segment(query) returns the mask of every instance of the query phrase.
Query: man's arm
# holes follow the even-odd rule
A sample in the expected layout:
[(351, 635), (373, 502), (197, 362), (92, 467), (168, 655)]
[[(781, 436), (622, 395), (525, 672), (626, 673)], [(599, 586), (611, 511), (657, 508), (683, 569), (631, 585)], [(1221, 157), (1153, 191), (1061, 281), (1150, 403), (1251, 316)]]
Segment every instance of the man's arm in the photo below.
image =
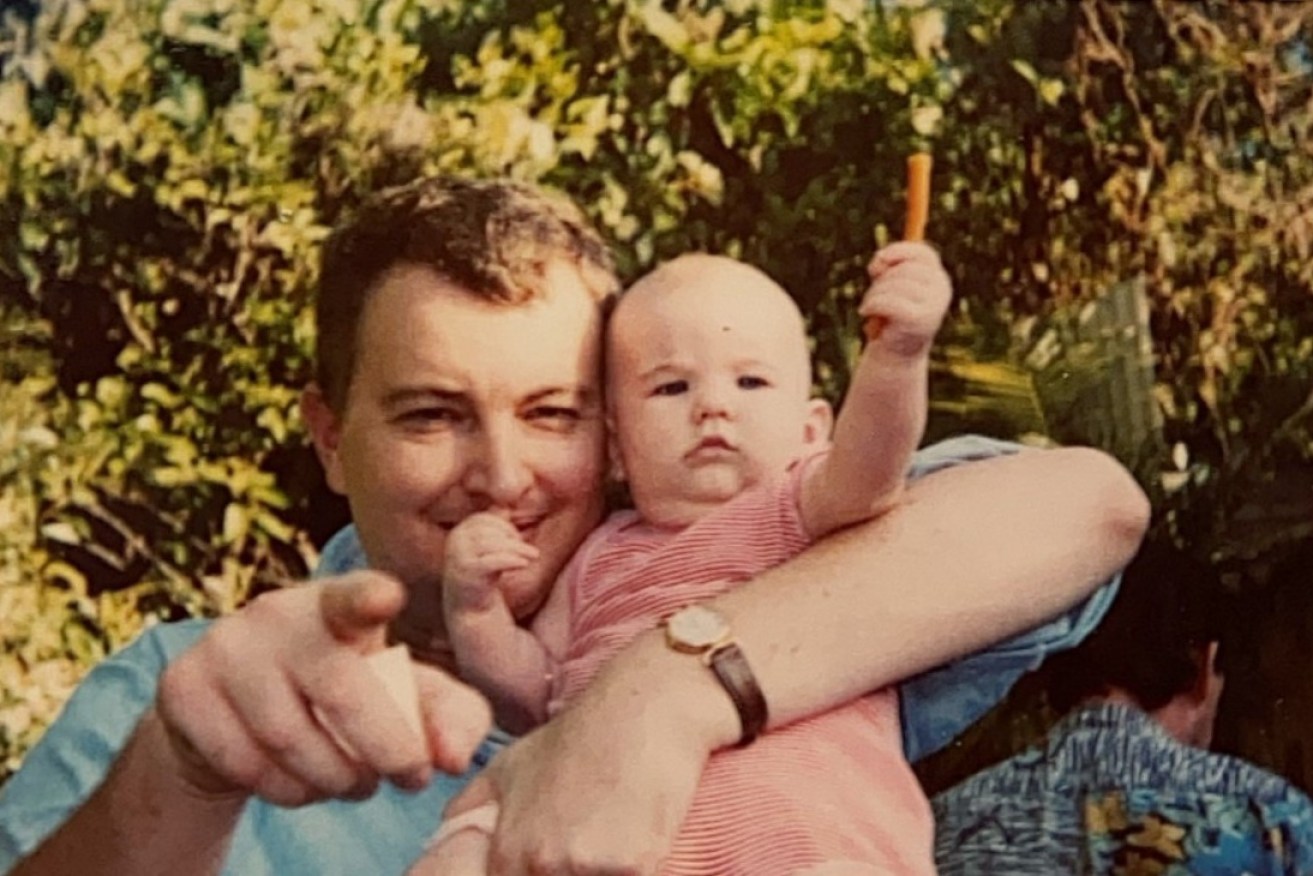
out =
[(1115, 574), (1134, 554), (1148, 521), (1148, 502), (1130, 476), (1114, 460), (1094, 450), (1076, 448), (1022, 453), (948, 469), (910, 485), (903, 507), (865, 527), (843, 532), (719, 600), (770, 699), (773, 726), (810, 715), (980, 649), (1059, 614)]
[(426, 739), (410, 729), (400, 709), (369, 668), (366, 654), (382, 644), (385, 625), (403, 604), (401, 584), (378, 574), (358, 573), (354, 576), (270, 593), (213, 624), (194, 646), (170, 663), (162, 676), (155, 704), (137, 726), (100, 788), (13, 873), (19, 876), (42, 874), (213, 874), (219, 871), (243, 807), (253, 794), (280, 805), (297, 806), (325, 799), (369, 796), (383, 776), (408, 789), (423, 787), (434, 768), (460, 773), (491, 724), (488, 706), (481, 696), (437, 669), (416, 666)]
[[(718, 600), (769, 702), (771, 727), (815, 714), (1028, 629), (1065, 610), (1114, 575), (1133, 555), (1148, 521), (1148, 502), (1129, 475), (1114, 460), (1095, 450), (1030, 451), (943, 470), (911, 484), (904, 502), (880, 518), (839, 533)], [(736, 742), (741, 727), (728, 697), (701, 662), (669, 650), (655, 632), (642, 636), (606, 668), (573, 706), (513, 747), (453, 807), (458, 812), (482, 797), (498, 797), (503, 805), (494, 858), (512, 862), (505, 872), (519, 873), (530, 864), (565, 868), (577, 862), (623, 861), (652, 872), (681, 822), (707, 753)]]
[(175, 873), (216, 874), (221, 871), (230, 841), (245, 804), (245, 794), (205, 795), (182, 779), (157, 714), (148, 712), (109, 772), (105, 782), (59, 831), (14, 869), (10, 875), (124, 873), (156, 874)]

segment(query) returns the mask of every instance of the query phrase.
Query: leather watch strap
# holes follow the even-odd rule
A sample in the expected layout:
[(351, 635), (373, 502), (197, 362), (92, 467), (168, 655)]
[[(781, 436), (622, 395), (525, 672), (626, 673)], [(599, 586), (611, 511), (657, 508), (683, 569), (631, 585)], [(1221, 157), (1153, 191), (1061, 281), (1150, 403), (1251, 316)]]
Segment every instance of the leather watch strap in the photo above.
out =
[(738, 643), (732, 641), (711, 650), (706, 656), (708, 664), (732, 700), (740, 718), (742, 730), (737, 746), (743, 747), (751, 743), (763, 730), (768, 720), (768, 708), (762, 691)]

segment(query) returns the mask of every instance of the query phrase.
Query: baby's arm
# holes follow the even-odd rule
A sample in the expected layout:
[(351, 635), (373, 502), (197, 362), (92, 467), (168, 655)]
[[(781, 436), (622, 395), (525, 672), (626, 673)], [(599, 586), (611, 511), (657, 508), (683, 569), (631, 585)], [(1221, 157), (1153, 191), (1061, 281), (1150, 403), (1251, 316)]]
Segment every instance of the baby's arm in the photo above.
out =
[(545, 721), (550, 679), (555, 662), (550, 651), (536, 635), (518, 624), (496, 582), (501, 573), (525, 567), (537, 557), (537, 550), (522, 540), (511, 522), (489, 513), (472, 514), (453, 529), (447, 541), (442, 593), (444, 618), (461, 676), (491, 700), (498, 725), (509, 732), (520, 734)]
[(496, 829), (499, 807), (495, 802), (490, 802), (447, 819), (426, 846), (422, 855), (407, 871), (405, 876), (481, 876), (488, 872), (492, 835)]
[(951, 283), (934, 250), (924, 244), (903, 242), (881, 249), (868, 268), (872, 281), (858, 312), (864, 317), (875, 317), (883, 329), (863, 350), (835, 426), (832, 452), (808, 475), (801, 494), (801, 513), (806, 530), (813, 538), (878, 515), (893, 505), (901, 495), (909, 462), (923, 435), (927, 413), (928, 366), (930, 346), (951, 300)]

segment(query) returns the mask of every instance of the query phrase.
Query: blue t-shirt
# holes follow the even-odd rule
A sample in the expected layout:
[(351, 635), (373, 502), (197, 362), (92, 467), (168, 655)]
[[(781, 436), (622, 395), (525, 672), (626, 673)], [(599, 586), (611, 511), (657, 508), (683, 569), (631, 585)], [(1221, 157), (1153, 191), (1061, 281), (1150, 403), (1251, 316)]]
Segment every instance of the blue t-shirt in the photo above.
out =
[[(127, 648), (93, 668), (39, 743), (28, 754), (20, 771), (0, 791), (0, 875), (7, 872), (68, 818), (97, 787), (152, 699), (163, 667), (198, 640), (210, 622), (197, 620), (151, 627)], [(467, 776), (438, 775), (424, 791), (410, 795), (386, 784), (366, 802), (331, 801), (288, 810), (256, 800), (248, 804), (235, 834), (225, 876), (389, 876), (404, 873), (438, 825), (444, 805), (508, 740), (498, 733), (484, 742)], [(1075, 645), (1100, 621), (1115, 592), (1115, 582), (1108, 584), (1083, 604), (1047, 624), (996, 647), (912, 679), (900, 686), (904, 743), (910, 761), (940, 749), (998, 701), (1023, 673), (1039, 665), (1047, 655)], [(918, 477), (958, 463), (1015, 452), (1016, 445), (968, 435), (934, 445), (918, 453), (910, 477)], [(354, 529), (347, 527), (327, 544), (317, 573), (327, 576), (366, 566)]]

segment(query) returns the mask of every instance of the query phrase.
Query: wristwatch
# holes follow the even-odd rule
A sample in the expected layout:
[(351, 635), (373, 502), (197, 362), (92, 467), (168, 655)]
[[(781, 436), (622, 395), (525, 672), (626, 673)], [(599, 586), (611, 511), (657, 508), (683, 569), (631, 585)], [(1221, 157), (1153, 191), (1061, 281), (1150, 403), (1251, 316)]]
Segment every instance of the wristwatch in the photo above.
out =
[(678, 652), (697, 655), (711, 670), (731, 699), (740, 718), (742, 730), (738, 746), (743, 747), (752, 742), (767, 724), (768, 710), (764, 696), (743, 652), (733, 637), (728, 621), (720, 612), (703, 605), (692, 605), (675, 612), (663, 621), (667, 645)]

